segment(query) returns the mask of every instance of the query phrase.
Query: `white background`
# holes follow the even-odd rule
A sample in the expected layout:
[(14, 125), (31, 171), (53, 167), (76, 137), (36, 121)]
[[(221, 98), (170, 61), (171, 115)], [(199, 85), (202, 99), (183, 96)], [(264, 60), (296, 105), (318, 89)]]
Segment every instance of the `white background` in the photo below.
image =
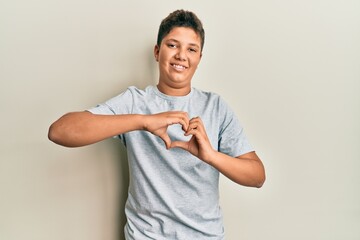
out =
[(140, 0), (129, 1), (99, 0), (5, 0), (0, 3), (0, 240), (80, 240), (123, 240), (124, 209), (128, 179), (126, 155), (118, 140), (110, 139), (87, 147), (70, 149), (58, 146), (47, 140), (48, 126), (66, 112), (84, 110), (117, 94), (132, 84), (142, 88), (150, 84), (156, 84), (158, 76), (153, 50), (160, 21), (172, 11), (181, 8), (194, 11), (203, 22), (206, 33), (205, 47), (202, 61), (192, 83), (195, 87), (219, 93), (232, 107), (239, 117), (251, 142), (264, 162), (267, 172), (267, 181), (261, 190), (242, 187), (221, 177), (221, 200), (228, 240), (314, 240), (360, 240), (360, 234), (360, 30), (360, 1), (344, 0), (213, 1), (187, 0), (180, 1)]

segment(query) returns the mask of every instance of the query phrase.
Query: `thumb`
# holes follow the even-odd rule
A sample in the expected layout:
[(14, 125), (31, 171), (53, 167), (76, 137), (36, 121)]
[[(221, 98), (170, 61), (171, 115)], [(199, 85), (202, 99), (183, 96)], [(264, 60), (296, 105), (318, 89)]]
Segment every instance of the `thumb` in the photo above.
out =
[(188, 148), (188, 142), (178, 141), (174, 141), (173, 143), (172, 141), (170, 148), (183, 148), (181, 149), (187, 150)]
[(164, 134), (160, 136), (159, 136), (164, 142), (166, 146), (167, 150), (168, 149), (170, 148), (172, 143), (171, 144), (171, 140), (169, 136), (167, 135), (169, 134)]

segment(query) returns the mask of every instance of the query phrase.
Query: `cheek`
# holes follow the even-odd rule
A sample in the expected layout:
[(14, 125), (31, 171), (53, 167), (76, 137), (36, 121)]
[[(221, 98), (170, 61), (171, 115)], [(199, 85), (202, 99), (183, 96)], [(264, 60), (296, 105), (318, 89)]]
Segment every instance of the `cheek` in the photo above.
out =
[(168, 54), (163, 53), (159, 55), (158, 58), (159, 62), (163, 63), (164, 64), (169, 61), (170, 57), (171, 58)]
[(194, 59), (192, 62), (193, 67), (196, 69), (198, 66), (200, 62), (200, 59)]

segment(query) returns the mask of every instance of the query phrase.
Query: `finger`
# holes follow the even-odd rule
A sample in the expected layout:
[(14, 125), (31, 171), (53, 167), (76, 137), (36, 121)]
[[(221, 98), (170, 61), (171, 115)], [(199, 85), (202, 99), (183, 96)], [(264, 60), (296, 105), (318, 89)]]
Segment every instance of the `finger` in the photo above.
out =
[(195, 135), (199, 134), (199, 132), (198, 128), (189, 128), (188, 131), (185, 132), (184, 136)]
[(189, 131), (193, 129), (197, 129), (199, 126), (200, 125), (196, 122), (193, 122), (189, 124), (187, 131)]
[(198, 119), (191, 120), (190, 124), (189, 125), (187, 132), (186, 130), (186, 135), (188, 135), (192, 132), (194, 133), (193, 129), (194, 130), (198, 130), (200, 133), (205, 134), (205, 129), (201, 120), (202, 119), (196, 118)]
[(167, 149), (169, 149), (171, 146), (171, 140), (169, 136), (167, 135), (169, 134), (164, 134), (160, 136), (159, 136), (164, 142)]
[(197, 129), (192, 129), (188, 134), (188, 135), (192, 135), (192, 139), (197, 144), (199, 148), (205, 147), (210, 145), (209, 139), (208, 139), (207, 135), (203, 133)]
[(188, 148), (188, 142), (178, 141), (174, 141), (173, 143), (172, 141), (170, 148), (183, 148), (181, 149), (187, 150)]
[(187, 112), (183, 113), (182, 118), (181, 117), (182, 122), (181, 124), (184, 131), (186, 131), (188, 128), (190, 119), (189, 118), (187, 113), (185, 113)]
[(176, 118), (178, 119), (174, 119), (167, 125), (180, 124), (182, 128), (182, 129), (184, 132), (187, 131), (189, 125), (187, 121), (181, 118), (180, 119)]
[(189, 119), (187, 113), (183, 112), (177, 112), (172, 114), (174, 115), (170, 117), (172, 118), (171, 119), (168, 125), (177, 124), (181, 124), (182, 126), (182, 128), (185, 132), (188, 128), (189, 124)]
[(178, 123), (182, 125), (182, 129), (185, 133), (186, 132), (189, 126), (189, 123), (187, 119), (180, 119), (182, 120)]
[(202, 125), (203, 125), (203, 123), (200, 117), (195, 117), (189, 120), (189, 125), (193, 124)]

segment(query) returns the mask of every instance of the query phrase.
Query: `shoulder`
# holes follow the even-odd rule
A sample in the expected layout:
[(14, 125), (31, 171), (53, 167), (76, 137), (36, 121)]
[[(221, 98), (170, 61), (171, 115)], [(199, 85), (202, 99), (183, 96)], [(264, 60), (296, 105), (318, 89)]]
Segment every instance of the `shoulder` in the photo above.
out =
[(206, 105), (210, 105), (214, 108), (218, 109), (219, 110), (228, 110), (229, 106), (228, 105), (222, 96), (217, 93), (210, 91), (205, 91), (200, 89), (194, 88), (193, 87), (194, 95), (193, 93), (193, 98), (197, 100), (201, 100), (206, 102)]
[(119, 95), (125, 95), (129, 97), (130, 96), (134, 99), (140, 98), (144, 98), (145, 97), (153, 94), (153, 86), (147, 86), (147, 87), (143, 89), (136, 86), (129, 86), (124, 92)]
[(208, 101), (222, 101), (222, 99), (220, 95), (214, 92), (209, 91), (205, 91), (197, 88), (193, 88), (193, 96), (191, 97), (201, 99)]
[(116, 97), (111, 98), (105, 102), (105, 104), (114, 108), (118, 108), (119, 106), (128, 105), (130, 109), (134, 103), (134, 102), (138, 102), (142, 100), (146, 96), (147, 92), (145, 88), (145, 90), (139, 88), (135, 86), (129, 86), (124, 90), (115, 96)]
[(126, 92), (129, 92), (134, 95), (145, 95), (147, 91), (148, 88), (150, 88), (150, 86), (144, 89), (139, 88), (136, 86), (129, 86), (126, 90)]

